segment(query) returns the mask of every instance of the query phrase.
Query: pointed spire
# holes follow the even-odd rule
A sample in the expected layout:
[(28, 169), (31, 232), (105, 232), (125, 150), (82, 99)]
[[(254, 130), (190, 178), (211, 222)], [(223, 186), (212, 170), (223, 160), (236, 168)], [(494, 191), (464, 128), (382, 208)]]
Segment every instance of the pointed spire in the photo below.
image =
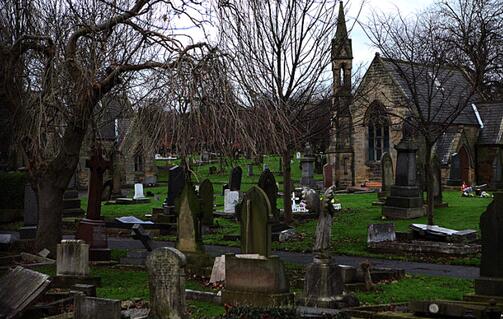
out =
[(346, 25), (345, 15), (344, 12), (343, 1), (340, 1), (339, 6), (339, 10), (337, 23), (337, 27), (335, 39), (340, 43), (343, 43), (348, 37)]

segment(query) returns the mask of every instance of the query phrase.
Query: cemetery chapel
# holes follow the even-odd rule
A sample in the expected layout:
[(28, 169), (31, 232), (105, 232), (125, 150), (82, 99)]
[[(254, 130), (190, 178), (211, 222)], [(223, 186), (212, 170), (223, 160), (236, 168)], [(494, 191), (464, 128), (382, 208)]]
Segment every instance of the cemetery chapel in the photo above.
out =
[[(402, 138), (403, 119), (411, 116), (410, 100), (414, 97), (410, 88), (415, 87), (417, 101), (420, 108), (426, 111), (429, 103), (437, 108), (432, 123), (451, 123), (437, 141), (434, 148), (442, 167), (442, 183), (450, 185), (460, 185), (464, 182), (471, 185), (487, 184), (492, 188), (499, 188), (502, 180), (503, 114), (503, 102), (492, 102), (482, 101), (476, 94), (470, 98), (470, 82), (462, 70), (448, 66), (439, 66), (435, 79), (426, 65), (415, 64), (412, 71), (410, 62), (383, 58), (377, 52), (357, 88), (353, 87), (351, 74), (353, 57), (351, 40), (348, 35), (342, 3), (340, 5), (336, 35), (332, 41), (333, 103), (334, 112), (331, 127), (332, 133), (329, 147), (327, 151), (329, 163), (334, 165), (334, 184), (340, 188), (381, 180), (381, 157), (387, 151), (396, 165), (397, 152), (394, 147)], [(419, 146), (417, 172), (419, 184), (424, 180), (423, 165), (424, 161), (421, 150), (423, 146), (418, 136)], [(434, 83), (437, 95), (428, 94), (430, 83)], [(451, 122), (445, 119), (453, 114), (458, 114)], [(466, 95), (465, 104), (460, 107), (459, 102)], [(408, 85), (408, 77), (414, 84)]]

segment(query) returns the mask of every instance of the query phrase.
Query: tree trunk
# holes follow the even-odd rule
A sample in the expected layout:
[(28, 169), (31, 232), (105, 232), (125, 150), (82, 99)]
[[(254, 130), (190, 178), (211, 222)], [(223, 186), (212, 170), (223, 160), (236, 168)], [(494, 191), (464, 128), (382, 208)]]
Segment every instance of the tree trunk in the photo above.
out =
[(433, 184), (434, 180), (432, 175), (431, 162), (431, 158), (432, 146), (426, 143), (425, 156), (425, 165), (424, 169), (426, 182), (427, 196), (427, 211), (428, 225), (434, 225), (434, 196), (433, 192), (434, 186)]
[(61, 241), (62, 235), (62, 221), (63, 197), (64, 189), (54, 186), (57, 182), (48, 177), (44, 176), (37, 186), (38, 190), (39, 219), (36, 240), (36, 247), (37, 251), (47, 248), (50, 252), (52, 257), (56, 255), (56, 245)]
[(291, 195), (292, 191), (291, 164), (291, 153), (289, 149), (282, 154), (283, 164), (283, 180), (284, 190), (283, 194), (284, 208), (284, 222), (289, 225), (292, 221), (292, 204)]

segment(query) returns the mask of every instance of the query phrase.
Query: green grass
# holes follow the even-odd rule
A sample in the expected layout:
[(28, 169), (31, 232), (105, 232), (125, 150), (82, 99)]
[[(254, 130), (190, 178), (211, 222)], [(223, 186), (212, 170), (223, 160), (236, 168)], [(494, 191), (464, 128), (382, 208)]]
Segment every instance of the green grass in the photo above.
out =
[(406, 302), (418, 300), (437, 300), (441, 299), (450, 300), (462, 300), (464, 294), (473, 293), (473, 281), (469, 280), (444, 277), (418, 276), (409, 276), (402, 280), (377, 285), (375, 290), (370, 292), (361, 292), (355, 293), (362, 304), (381, 304)]

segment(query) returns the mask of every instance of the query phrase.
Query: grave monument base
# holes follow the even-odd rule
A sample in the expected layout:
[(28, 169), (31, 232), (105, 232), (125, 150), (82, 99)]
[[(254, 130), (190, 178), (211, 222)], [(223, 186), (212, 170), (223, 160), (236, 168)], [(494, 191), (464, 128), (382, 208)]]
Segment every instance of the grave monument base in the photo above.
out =
[(415, 207), (407, 208), (403, 207), (389, 206), (385, 204), (382, 209), (382, 215), (388, 219), (394, 220), (401, 219), (412, 219), (425, 216), (425, 211), (424, 207)]
[(36, 238), (37, 226), (24, 226), (19, 229), (20, 239), (32, 239)]
[(78, 226), (76, 236), (77, 239), (81, 239), (90, 245), (89, 252), (89, 261), (107, 261), (111, 259), (111, 251), (108, 247), (107, 237), (106, 230), (106, 225), (105, 221), (101, 220), (93, 220), (85, 218), (80, 220)]
[(289, 290), (288, 282), (286, 278), (283, 264), (278, 256), (272, 256), (268, 258), (258, 255), (241, 255), (227, 254), (225, 257), (225, 272), (226, 280), (225, 287), (222, 291), (222, 303), (234, 305), (244, 305), (262, 307), (273, 307), (291, 305), (294, 303), (294, 296)]
[(475, 293), (479, 295), (492, 296), (498, 296), (503, 299), (503, 278), (482, 277), (478, 277), (480, 278), (475, 279), (474, 283), (475, 289)]
[(411, 219), (424, 216), (425, 212), (423, 201), (418, 186), (403, 186), (393, 185), (391, 188), (391, 195), (386, 198), (382, 211), (383, 216), (389, 219)]

